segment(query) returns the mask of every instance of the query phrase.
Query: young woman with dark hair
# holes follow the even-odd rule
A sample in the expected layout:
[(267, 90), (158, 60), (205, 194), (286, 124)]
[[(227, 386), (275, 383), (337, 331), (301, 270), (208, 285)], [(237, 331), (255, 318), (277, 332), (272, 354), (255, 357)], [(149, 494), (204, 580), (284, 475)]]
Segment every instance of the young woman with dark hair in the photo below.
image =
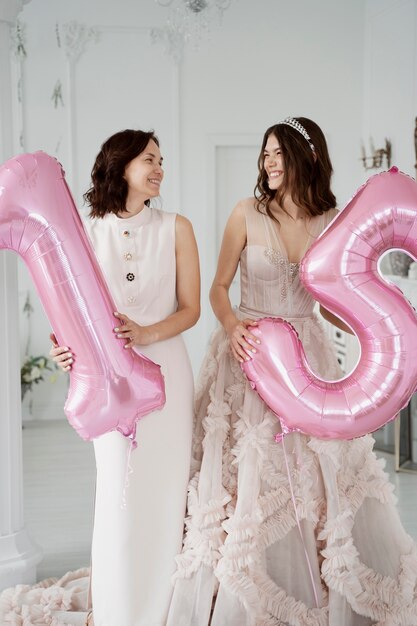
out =
[[(294, 128), (286, 124), (279, 123), (267, 129), (264, 136), (258, 161), (258, 178), (254, 194), (257, 200), (256, 205), (257, 210), (264, 211), (273, 219), (277, 219), (270, 207), (271, 203), (278, 205), (286, 212), (284, 199), (289, 193), (294, 203), (311, 217), (335, 208), (336, 204), (336, 199), (330, 187), (330, 183), (333, 170), (325, 138), (319, 126), (309, 119), (300, 117), (298, 122), (315, 137), (314, 152), (311, 141), (307, 141), (301, 133), (294, 133)], [(275, 138), (286, 165), (279, 180), (279, 186), (272, 184), (264, 165), (269, 152), (268, 148)], [(278, 181), (279, 176), (273, 179)]]
[[(97, 470), (96, 501), (92, 553), (92, 591), (94, 626), (165, 626), (172, 590), (171, 578), (175, 568), (174, 558), (181, 547), (190, 459), (193, 403), (193, 379), (188, 357), (181, 333), (195, 324), (199, 316), (199, 268), (197, 248), (191, 224), (185, 217), (150, 207), (150, 200), (158, 195), (163, 176), (162, 161), (158, 140), (154, 133), (137, 130), (125, 130), (114, 135), (103, 143), (92, 170), (92, 186), (84, 196), (91, 208), (90, 219), (86, 225), (92, 244), (117, 307), (114, 331), (128, 349), (139, 351), (160, 365), (165, 380), (166, 402), (164, 408), (141, 419), (137, 428), (137, 449), (131, 451), (128, 483), (125, 487), (130, 442), (117, 431), (105, 434), (94, 441)], [(74, 358), (69, 347), (55, 346), (50, 353), (63, 370), (70, 370)]]
[[(149, 157), (145, 158), (145, 150), (149, 145), (157, 148), (159, 153), (159, 141), (154, 132), (128, 129), (117, 133), (108, 138), (103, 144), (96, 158), (91, 174), (91, 187), (83, 196), (90, 209), (90, 218), (101, 218), (110, 213), (117, 215), (123, 214), (126, 209), (126, 203), (129, 191), (129, 186), (126, 176), (126, 169), (139, 155), (143, 154), (142, 161), (150, 162), (149, 156), (154, 156), (152, 151), (148, 152)], [(156, 189), (148, 190), (147, 195), (151, 196), (143, 202), (146, 206), (150, 206), (150, 198), (154, 196)]]
[[(395, 507), (395, 500), (381, 461), (372, 453), (373, 440), (370, 435), (350, 441), (326, 441), (296, 433), (286, 436), (284, 446), (275, 442), (275, 435), (280, 432), (279, 421), (251, 388), (239, 366), (257, 346), (257, 339), (248, 328), (257, 318), (275, 316), (289, 320), (300, 336), (310, 367), (327, 381), (342, 376), (332, 347), (314, 310), (315, 302), (299, 280), (299, 264), (307, 249), (336, 215), (336, 201), (330, 187), (332, 168), (323, 131), (311, 120), (301, 117), (286, 119), (266, 130), (259, 158), (259, 175), (254, 196), (237, 203), (227, 223), (211, 293), (212, 307), (222, 326), (214, 333), (197, 387), (192, 466), (184, 547), (178, 559), (175, 588), (167, 626), (334, 626), (417, 625), (417, 549), (412, 539), (405, 533)], [(240, 263), (241, 302), (237, 310), (231, 307), (228, 291)], [(341, 328), (349, 330), (339, 319), (321, 307), (321, 314)]]

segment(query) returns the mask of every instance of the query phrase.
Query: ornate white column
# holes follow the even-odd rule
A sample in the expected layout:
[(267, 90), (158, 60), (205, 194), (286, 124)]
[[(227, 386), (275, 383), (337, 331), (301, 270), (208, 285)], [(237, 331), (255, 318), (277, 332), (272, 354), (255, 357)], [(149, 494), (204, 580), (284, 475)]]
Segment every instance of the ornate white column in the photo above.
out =
[[(42, 558), (41, 550), (29, 536), (24, 526), (22, 466), (22, 437), (21, 420), (19, 342), (17, 322), (18, 318), (17, 263), (15, 253), (0, 251), (0, 344), (2, 353), (0, 361), (0, 590), (18, 583), (30, 583), (36, 581), (36, 566)], [(12, 49), (11, 31), (16, 21), (17, 16), (26, 0), (2, 0), (0, 7), (0, 163), (11, 157), (13, 153), (13, 130), (11, 60)]]

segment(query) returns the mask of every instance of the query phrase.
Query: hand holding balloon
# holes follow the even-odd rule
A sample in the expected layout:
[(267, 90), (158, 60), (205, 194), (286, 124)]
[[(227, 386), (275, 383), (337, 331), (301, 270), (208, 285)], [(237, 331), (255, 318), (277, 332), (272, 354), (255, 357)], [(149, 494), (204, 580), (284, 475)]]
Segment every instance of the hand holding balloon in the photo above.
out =
[(249, 318), (241, 320), (235, 317), (226, 326), (226, 330), (228, 335), (233, 356), (240, 363), (251, 359), (249, 355), (256, 352), (255, 344), (259, 343), (259, 339), (249, 330), (252, 327), (256, 327), (257, 323), (255, 320)]
[(53, 345), (49, 353), (49, 355), (58, 366), (64, 371), (70, 371), (73, 361), (73, 356), (68, 347), (64, 346), (59, 346), (56, 339), (55, 335), (51, 332), (50, 337)]
[(351, 374), (339, 381), (329, 382), (316, 377), (308, 367), (303, 348), (294, 329), (286, 321), (268, 318), (258, 321), (258, 330), (251, 331), (262, 338), (261, 350), (241, 366), (265, 403), (277, 414), (285, 430), (295, 430), (326, 439), (348, 439), (372, 432), (394, 418), (407, 403), (417, 386), (417, 315), (398, 288), (385, 282), (378, 273), (377, 264), (381, 255), (389, 249), (400, 248), (417, 257), (417, 184), (413, 179), (393, 169), (370, 178), (311, 247), (301, 264), (300, 276), (304, 285), (323, 306), (348, 323), (360, 340), (361, 354), (358, 364)]
[(121, 321), (122, 325), (115, 327), (114, 330), (118, 338), (127, 340), (127, 343), (123, 347), (127, 349), (132, 348), (135, 346), (144, 346), (149, 345), (158, 340), (157, 332), (153, 331), (152, 326), (141, 326), (125, 315), (117, 312), (113, 314)]

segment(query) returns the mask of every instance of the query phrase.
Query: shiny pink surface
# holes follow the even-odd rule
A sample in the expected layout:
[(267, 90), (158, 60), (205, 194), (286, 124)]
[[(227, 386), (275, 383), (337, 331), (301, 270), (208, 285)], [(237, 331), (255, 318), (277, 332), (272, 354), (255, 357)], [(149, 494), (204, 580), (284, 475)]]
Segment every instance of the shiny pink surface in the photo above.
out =
[(375, 175), (367, 181), (311, 247), (301, 263), (300, 275), (305, 288), (326, 308), (334, 313), (350, 326), (360, 341), (361, 354), (357, 365), (351, 373), (339, 381), (325, 381), (313, 374), (307, 364), (303, 348), (295, 330), (289, 323), (279, 319), (266, 318), (250, 329), (262, 342), (251, 360), (243, 364), (243, 370), (262, 399), (279, 416), (283, 431), (298, 431), (325, 439), (351, 439), (374, 431), (395, 417), (401, 408), (405, 407), (417, 386), (417, 317), (415, 311), (398, 288), (382, 279), (377, 269), (378, 258), (387, 250), (398, 247), (417, 258), (417, 182), (393, 168), (388, 172)]
[(113, 329), (118, 322), (112, 313), (116, 310), (66, 183), (61, 165), (53, 158), (42, 152), (17, 156), (0, 166), (0, 248), (14, 250), (26, 263), (45, 311), (60, 345), (68, 345), (76, 358), (70, 376), (70, 387), (65, 406), (65, 412), (70, 423), (82, 438), (89, 440), (114, 429), (134, 439), (137, 419), (164, 405), (165, 400), (164, 383), (159, 366), (145, 357), (123, 347), (125, 342), (115, 337)]

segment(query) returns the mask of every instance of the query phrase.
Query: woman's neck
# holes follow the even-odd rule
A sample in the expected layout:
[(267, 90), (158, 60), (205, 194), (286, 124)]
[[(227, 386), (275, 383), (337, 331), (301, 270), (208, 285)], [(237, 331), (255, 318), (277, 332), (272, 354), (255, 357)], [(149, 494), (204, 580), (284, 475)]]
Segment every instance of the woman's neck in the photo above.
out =
[(123, 218), (127, 218), (132, 217), (140, 213), (144, 209), (145, 205), (145, 200), (142, 198), (134, 197), (130, 197), (128, 195), (125, 206), (125, 210), (119, 213), (119, 217)]
[(273, 216), (279, 220), (284, 218), (290, 219), (294, 221), (305, 220), (308, 216), (305, 210), (294, 203), (294, 201), (290, 198), (286, 197), (283, 202), (283, 206), (278, 205), (278, 203), (274, 200), (270, 203), (269, 207)]

